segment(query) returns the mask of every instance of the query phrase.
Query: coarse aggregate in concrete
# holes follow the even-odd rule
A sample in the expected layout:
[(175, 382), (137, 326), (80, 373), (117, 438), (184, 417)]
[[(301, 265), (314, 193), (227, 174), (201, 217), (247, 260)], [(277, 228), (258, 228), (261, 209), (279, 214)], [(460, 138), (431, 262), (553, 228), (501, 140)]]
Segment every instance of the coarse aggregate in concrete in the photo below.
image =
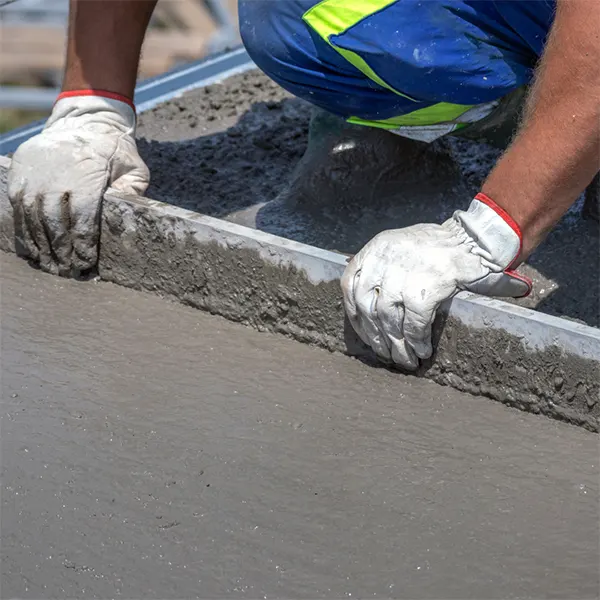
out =
[[(188, 93), (140, 115), (138, 130), (140, 152), (151, 169), (152, 183), (147, 193), (149, 197), (327, 249), (352, 255), (379, 231), (421, 222), (439, 222), (451, 215), (456, 208), (466, 208), (498, 156), (498, 151), (482, 144), (452, 138), (429, 146), (407, 147), (406, 168), (388, 174), (366, 193), (358, 188), (348, 197), (326, 204), (317, 199), (298, 199), (288, 184), (306, 146), (310, 111), (309, 105), (292, 97), (258, 71), (251, 71), (214, 85)], [(523, 269), (535, 282), (533, 295), (519, 303), (543, 312), (581, 321), (594, 326), (600, 326), (600, 240), (598, 223), (580, 218), (582, 202), (574, 207), (531, 258)], [(391, 135), (401, 155), (407, 142)]]

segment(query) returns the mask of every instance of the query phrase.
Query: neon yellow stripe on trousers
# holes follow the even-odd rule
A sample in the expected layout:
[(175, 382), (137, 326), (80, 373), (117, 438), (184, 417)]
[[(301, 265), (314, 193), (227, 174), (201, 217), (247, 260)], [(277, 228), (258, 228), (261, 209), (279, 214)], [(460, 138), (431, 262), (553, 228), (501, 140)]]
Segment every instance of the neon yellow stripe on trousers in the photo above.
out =
[(368, 78), (396, 94), (414, 101), (412, 98), (394, 89), (377, 75), (361, 56), (351, 51), (336, 46), (331, 43), (329, 38), (333, 35), (339, 35), (365, 18), (394, 3), (397, 0), (324, 0), (308, 10), (303, 16), (303, 20), (311, 27), (333, 48)]
[[(374, 72), (364, 59), (354, 52), (335, 46), (330, 40), (331, 36), (341, 34), (364, 19), (392, 4), (398, 0), (324, 0), (307, 11), (303, 16), (303, 20), (327, 43), (367, 77), (389, 91), (415, 102), (418, 101), (393, 88)], [(367, 121), (353, 116), (349, 121), (358, 124), (365, 124), (388, 129), (392, 129), (402, 126), (415, 126), (432, 125), (445, 122), (451, 122), (472, 108), (474, 105), (462, 105), (442, 102), (410, 113), (382, 121)]]
[(387, 129), (393, 129), (403, 126), (413, 126), (432, 125), (442, 123), (449, 123), (453, 122), (474, 106), (445, 103), (443, 102), (403, 115), (384, 120), (374, 121), (370, 121), (354, 117), (348, 119), (349, 123), (362, 124), (367, 124)]

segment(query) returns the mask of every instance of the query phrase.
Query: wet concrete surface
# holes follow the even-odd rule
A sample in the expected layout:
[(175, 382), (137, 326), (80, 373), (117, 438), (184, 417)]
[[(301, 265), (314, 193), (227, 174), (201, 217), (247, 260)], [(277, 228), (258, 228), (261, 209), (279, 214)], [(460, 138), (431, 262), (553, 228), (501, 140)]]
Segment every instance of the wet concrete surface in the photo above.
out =
[[(146, 199), (127, 199), (108, 193), (104, 199), (101, 231), (99, 273), (102, 280), (138, 290), (151, 292), (256, 329), (285, 335), (302, 342), (376, 362), (375, 356), (358, 338), (345, 316), (339, 283), (346, 261), (343, 255), (296, 243), (261, 232)], [(584, 325), (536, 315), (528, 310), (519, 310), (520, 316), (505, 303), (489, 299), (474, 298), (465, 304), (458, 298), (439, 312), (433, 330), (435, 352), (432, 360), (424, 361), (418, 373), (440, 384), (476, 395), (489, 397), (520, 409), (552, 416), (597, 431), (600, 420), (600, 331)], [(0, 222), (0, 247), (3, 241)]]
[(372, 368), (351, 359), (246, 328), (154, 297), (104, 283), (61, 280), (35, 271), (18, 258), (0, 253), (2, 392), (2, 597), (39, 598), (332, 598), (353, 597), (440, 598), (597, 598), (599, 589), (598, 438), (594, 434), (416, 379)]
[[(369, 188), (369, 196), (356, 188), (349, 197), (336, 197), (334, 201), (298, 198), (296, 190), (287, 188), (291, 176), (306, 147), (310, 109), (309, 105), (292, 97), (256, 70), (169, 101), (140, 116), (138, 131), (140, 152), (151, 169), (152, 183), (147, 193), (149, 197), (327, 249), (353, 254), (381, 230), (411, 225), (420, 222), (441, 222), (457, 208), (466, 208), (499, 155), (497, 151), (485, 145), (452, 138), (429, 146), (410, 144), (389, 134), (397, 144), (402, 168), (389, 170), (385, 177)], [(534, 294), (518, 303), (547, 313), (577, 320), (600, 327), (600, 237), (597, 223), (581, 219), (581, 201), (568, 214), (522, 270), (535, 281)]]

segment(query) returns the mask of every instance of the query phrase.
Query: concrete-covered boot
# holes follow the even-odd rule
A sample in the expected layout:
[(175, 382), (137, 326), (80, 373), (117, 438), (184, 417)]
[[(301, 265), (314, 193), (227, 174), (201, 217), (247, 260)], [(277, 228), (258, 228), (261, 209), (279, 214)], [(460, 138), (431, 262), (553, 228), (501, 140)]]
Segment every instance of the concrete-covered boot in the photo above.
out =
[(278, 199), (289, 206), (298, 205), (307, 208), (312, 205), (330, 210), (369, 206), (373, 207), (400, 193), (413, 182), (423, 190), (427, 188), (428, 175), (434, 172), (439, 179), (452, 180), (457, 177), (456, 166), (449, 157), (439, 154), (428, 144), (400, 137), (382, 129), (349, 124), (344, 119), (314, 108), (310, 124), (308, 145), (305, 154), (294, 169), (287, 187)]

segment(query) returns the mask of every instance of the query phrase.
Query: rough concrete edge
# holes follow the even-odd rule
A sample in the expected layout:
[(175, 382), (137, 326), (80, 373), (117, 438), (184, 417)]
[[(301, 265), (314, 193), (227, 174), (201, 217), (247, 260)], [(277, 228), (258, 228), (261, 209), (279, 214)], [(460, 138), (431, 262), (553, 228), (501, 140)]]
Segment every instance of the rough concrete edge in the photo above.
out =
[[(150, 199), (122, 195), (110, 190), (104, 199), (115, 202), (127, 202), (152, 209), (158, 218), (168, 217), (192, 222), (199, 242), (206, 243), (215, 241), (229, 248), (244, 248), (257, 250), (262, 259), (277, 266), (292, 267), (303, 270), (309, 281), (314, 284), (339, 280), (347, 263), (346, 256), (339, 254), (187, 210)], [(480, 329), (501, 329), (514, 336), (532, 350), (542, 350), (550, 346), (560, 345), (567, 352), (583, 358), (600, 361), (600, 329), (539, 312), (499, 300), (462, 292), (441, 309), (449, 317), (459, 320), (469, 327)], [(173, 233), (177, 234), (177, 229), (173, 227)]]
[[(177, 300), (262, 329), (278, 331), (301, 341), (352, 354), (368, 356), (368, 351), (351, 341), (344, 329), (338, 282), (346, 263), (345, 256), (141, 197), (124, 197), (110, 189), (105, 198), (103, 217), (103, 248), (99, 268), (101, 277), (122, 285), (154, 291)], [(496, 300), (463, 293), (444, 305), (440, 313), (443, 323), (437, 353), (433, 361), (422, 370), (422, 374), (433, 380), (462, 390), (485, 395), (525, 410), (546, 414), (598, 431), (598, 367), (600, 363), (600, 330)], [(188, 286), (195, 276), (193, 270), (178, 279), (176, 272), (201, 255), (229, 261), (229, 273), (238, 271), (246, 277), (249, 267), (258, 279), (266, 274), (266, 264), (282, 284), (272, 291), (268, 282), (260, 282), (263, 304), (274, 305), (292, 288), (295, 303), (305, 304), (302, 318), (268, 309), (269, 319), (266, 323), (261, 313), (245, 318), (244, 296), (229, 288), (230, 296), (226, 309), (209, 294), (207, 298), (198, 297), (198, 289), (220, 283), (216, 268), (209, 276), (210, 284), (197, 285), (192, 293)], [(2, 185), (10, 160), (0, 156), (0, 249), (14, 251), (11, 208)], [(163, 272), (154, 277), (145, 252), (160, 252), (167, 241), (175, 248), (187, 249), (173, 264), (165, 260), (156, 267)], [(303, 320), (315, 302), (315, 289), (320, 301), (328, 305), (310, 328)], [(520, 371), (515, 379), (505, 373), (498, 376), (515, 347), (524, 348), (507, 368)], [(571, 381), (563, 386), (563, 374)], [(216, 255), (210, 248), (221, 248)]]
[(600, 362), (600, 329), (505, 302), (501, 300), (479, 296), (464, 291), (455, 297), (448, 312), (449, 316), (459, 319), (466, 325), (478, 329), (488, 328), (502, 329), (521, 341), (524, 345), (533, 350), (542, 350), (551, 346), (560, 345), (566, 352), (584, 358)]
[[(583, 324), (538, 312), (499, 300), (464, 292), (459, 294), (443, 308), (443, 312), (473, 328), (487, 328), (502, 329), (520, 340), (533, 350), (541, 350), (549, 346), (560, 345), (568, 352), (584, 358), (600, 361), (600, 330)], [(192, 221), (196, 227), (198, 241), (205, 242), (215, 241), (230, 248), (243, 247), (257, 250), (264, 260), (280, 266), (293, 266), (303, 270), (310, 281), (315, 284), (340, 279), (346, 264), (346, 257), (342, 255), (200, 214), (151, 199), (138, 197), (124, 197), (109, 189), (106, 200), (129, 202), (152, 209), (158, 217), (168, 217)], [(0, 224), (0, 248), (14, 252), (11, 224), (4, 217), (5, 227)], [(0, 194), (0, 216), (10, 210), (6, 194)], [(10, 165), (10, 159), (0, 155), (0, 170), (5, 171)]]
[(11, 161), (8, 157), (0, 155), (0, 250), (11, 252), (15, 252), (14, 245), (14, 233), (12, 215), (12, 208), (10, 205), (7, 193), (7, 174)]
[(177, 228), (177, 219), (183, 220), (193, 227), (197, 241), (201, 243), (218, 242), (221, 246), (231, 249), (243, 248), (257, 251), (262, 259), (277, 266), (292, 267), (303, 270), (311, 284), (333, 281), (339, 278), (347, 262), (346, 256), (325, 250), (219, 219), (207, 216), (185, 209), (147, 198), (132, 196), (125, 196), (110, 189), (105, 196), (105, 202), (124, 202), (154, 211), (157, 218), (168, 219), (169, 223), (167, 230), (177, 237), (184, 231)]
[[(339, 281), (346, 264), (345, 256), (145, 198), (126, 197), (109, 190), (105, 197), (100, 268), (100, 276), (114, 282), (157, 292), (188, 304), (258, 328), (283, 333), (297, 340), (372, 360), (372, 355), (345, 326)], [(443, 305), (436, 323), (437, 350), (433, 359), (422, 367), (420, 374), (437, 382), (476, 394), (484, 395), (521, 409), (558, 418), (597, 431), (600, 412), (598, 381), (600, 362), (600, 330), (497, 300), (464, 293)]]

